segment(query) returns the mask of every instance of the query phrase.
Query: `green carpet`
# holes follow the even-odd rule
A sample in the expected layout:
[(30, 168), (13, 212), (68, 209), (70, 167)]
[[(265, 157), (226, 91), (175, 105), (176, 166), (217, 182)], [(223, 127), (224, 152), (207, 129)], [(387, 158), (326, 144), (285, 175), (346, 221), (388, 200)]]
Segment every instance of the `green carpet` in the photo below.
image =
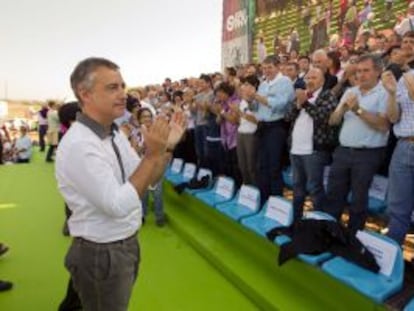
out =
[[(33, 164), (0, 166), (0, 242), (4, 242), (12, 249), (0, 259), (0, 279), (11, 280), (14, 284), (14, 290), (0, 293), (0, 311), (39, 310), (44, 311), (55, 310), (65, 293), (68, 275), (63, 266), (63, 259), (71, 239), (62, 236), (61, 231), (64, 215), (63, 202), (57, 190), (53, 172), (53, 165), (43, 162), (43, 154), (35, 153)], [(129, 310), (183, 311), (206, 310), (258, 310), (255, 306), (195, 251), (172, 231), (169, 227), (159, 228), (154, 225), (154, 221), (151, 216), (139, 234), (142, 258), (138, 280), (135, 286)]]

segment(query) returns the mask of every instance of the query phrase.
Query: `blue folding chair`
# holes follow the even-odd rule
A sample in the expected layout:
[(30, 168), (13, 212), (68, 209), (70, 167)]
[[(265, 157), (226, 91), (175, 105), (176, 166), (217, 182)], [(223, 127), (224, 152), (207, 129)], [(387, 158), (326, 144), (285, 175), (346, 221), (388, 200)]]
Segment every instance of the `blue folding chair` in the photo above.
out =
[(224, 176), (220, 176), (212, 189), (206, 191), (200, 192), (195, 193), (196, 198), (202, 201), (208, 205), (214, 207), (218, 204), (231, 200), (234, 194), (235, 186), (234, 180), (232, 178)]
[(404, 307), (403, 311), (414, 311), (414, 298)]
[(393, 240), (387, 237), (377, 233), (368, 231), (358, 231), (357, 237), (371, 252), (375, 257), (381, 269), (379, 273), (375, 273), (361, 267), (341, 257), (335, 257), (322, 264), (322, 269), (331, 276), (348, 285), (377, 302), (381, 303), (401, 289), (403, 284), (404, 268), (404, 261), (401, 247)]
[(259, 209), (260, 203), (260, 191), (256, 187), (247, 185), (242, 185), (236, 197), (230, 201), (223, 203), (217, 204), (216, 208), (224, 214), (237, 221), (240, 221), (244, 217), (256, 214)]
[(175, 174), (170, 176), (169, 179), (169, 180), (172, 184), (177, 185), (182, 183), (187, 182), (192, 179), (195, 175), (196, 171), (196, 165), (192, 163), (186, 163), (182, 171), (182, 174)]
[(248, 228), (260, 235), (266, 237), (267, 232), (274, 228), (286, 227), (290, 226), (293, 220), (293, 209), (291, 201), (289, 201), (282, 197), (274, 196), (270, 196), (260, 212), (254, 215), (246, 217), (241, 219), (241, 223)]
[(165, 179), (170, 180), (170, 179), (172, 176), (180, 174), (184, 164), (184, 160), (180, 158), (174, 158), (172, 161), (170, 166), (169, 166), (164, 174)]
[(201, 168), (198, 170), (197, 176), (197, 180), (201, 180), (203, 177), (208, 176), (209, 178), (209, 185), (208, 183), (207, 187), (198, 189), (192, 189), (186, 188), (185, 191), (186, 192), (193, 195), (198, 192), (201, 192), (206, 191), (211, 189), (213, 185), (213, 177), (211, 169)]

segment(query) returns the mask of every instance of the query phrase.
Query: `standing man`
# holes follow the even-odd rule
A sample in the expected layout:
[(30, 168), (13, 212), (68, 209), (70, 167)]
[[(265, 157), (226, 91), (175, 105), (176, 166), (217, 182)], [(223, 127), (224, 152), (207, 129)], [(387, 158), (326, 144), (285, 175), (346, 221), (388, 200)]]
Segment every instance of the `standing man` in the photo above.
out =
[(329, 73), (328, 64), (328, 56), (325, 50), (321, 49), (315, 51), (312, 55), (312, 66), (320, 68), (324, 74), (325, 82), (323, 88), (323, 90), (331, 90), (336, 85), (338, 81), (336, 76), (332, 75)]
[(388, 236), (396, 240), (399, 244), (403, 244), (407, 232), (410, 226), (411, 216), (414, 210), (414, 80), (413, 69), (409, 72), (404, 74), (397, 84), (391, 72), (384, 72), (383, 77), (383, 83), (390, 93), (390, 99), (388, 105), (388, 115), (391, 122), (394, 123), (394, 132), (398, 139), (396, 147), (393, 154), (389, 170), (388, 211), (390, 216)]
[(126, 105), (125, 85), (117, 65), (108, 60), (100, 58), (88, 58), (78, 63), (71, 76), (71, 86), (82, 108), (82, 112), (63, 138), (59, 146), (56, 159), (56, 175), (59, 189), (72, 212), (69, 222), (69, 230), (74, 239), (65, 259), (65, 264), (71, 275), (74, 287), (80, 298), (84, 310), (126, 311), (134, 283), (137, 276), (140, 257), (136, 235), (141, 225), (142, 213), (141, 201), (150, 184), (154, 184), (160, 178), (171, 156), (171, 152), (183, 134), (185, 127), (185, 119), (182, 114), (175, 114), (169, 125), (163, 117), (157, 118), (151, 128), (143, 131), (147, 152), (141, 160), (134, 151), (125, 136), (119, 132), (113, 122), (117, 118), (123, 115)]
[(324, 74), (320, 68), (312, 67), (305, 77), (306, 85), (306, 90), (296, 90), (296, 100), (286, 116), (288, 120), (292, 122), (290, 138), (291, 145), (290, 156), (293, 175), (293, 198), (294, 220), (302, 218), (303, 207), (307, 193), (311, 194), (313, 205), (315, 210), (321, 210), (325, 201), (325, 191), (323, 182), (324, 170), (325, 166), (329, 165), (330, 159), (330, 155), (336, 144), (336, 131), (334, 127), (329, 126), (329, 118), (332, 112), (337, 107), (337, 101), (335, 97), (329, 90), (323, 91), (322, 89), (324, 82)]
[(49, 105), (49, 109), (47, 113), (47, 121), (48, 125), (47, 134), (48, 145), (49, 145), (46, 157), (46, 162), (52, 162), (54, 161), (53, 156), (58, 143), (58, 139), (59, 131), (60, 124), (57, 109), (58, 111), (58, 107), (56, 102), (52, 101), (50, 101), (48, 105)]
[(44, 152), (45, 150), (46, 143), (45, 142), (45, 138), (48, 128), (48, 121), (47, 119), (48, 107), (45, 103), (37, 114), (38, 122), (38, 128), (39, 142), (40, 152)]
[(333, 161), (328, 180), (327, 196), (328, 200), (325, 210), (338, 219), (347, 203), (347, 198), (350, 191), (352, 192), (352, 199), (349, 209), (350, 217), (348, 227), (353, 232), (363, 229), (367, 216), (368, 193), (373, 177), (383, 162), (389, 133), (389, 123), (387, 115), (387, 107), (388, 93), (379, 81), (382, 70), (382, 63), (380, 58), (371, 54), (360, 56), (357, 62), (357, 78), (359, 85), (348, 89), (344, 94), (339, 104), (330, 118), (330, 125), (338, 125), (342, 122), (339, 139), (340, 144), (336, 149), (333, 155)]
[(266, 201), (269, 195), (283, 195), (283, 183), (281, 173), (281, 167), (282, 155), (285, 147), (287, 132), (285, 127), (284, 116), (287, 110), (288, 103), (294, 100), (294, 91), (292, 81), (287, 77), (282, 75), (279, 68), (280, 63), (278, 58), (274, 56), (268, 56), (264, 61), (262, 66), (265, 79), (260, 85), (256, 93), (253, 87), (248, 89), (253, 94), (246, 94), (248, 98), (254, 98), (256, 115), (259, 122), (256, 133), (258, 140), (258, 145), (260, 149), (258, 153), (258, 167), (257, 180), (259, 189), (260, 189), (262, 202)]

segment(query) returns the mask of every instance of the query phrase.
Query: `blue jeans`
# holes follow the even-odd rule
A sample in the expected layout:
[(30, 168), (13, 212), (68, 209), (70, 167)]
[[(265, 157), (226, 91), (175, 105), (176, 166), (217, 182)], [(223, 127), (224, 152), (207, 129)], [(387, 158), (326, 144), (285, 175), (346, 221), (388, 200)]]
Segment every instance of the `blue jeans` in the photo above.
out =
[(351, 190), (352, 192), (352, 201), (349, 207), (349, 217), (348, 228), (353, 232), (363, 229), (367, 218), (368, 202), (368, 192), (372, 182), (373, 177), (381, 165), (385, 155), (385, 148), (375, 148), (357, 149), (338, 146), (333, 155), (333, 161), (328, 179), (327, 196), (327, 203), (324, 210), (339, 220), (346, 205), (348, 205), (347, 198)]
[(294, 219), (300, 219), (303, 213), (303, 207), (307, 193), (311, 194), (314, 209), (319, 210), (323, 209), (326, 197), (323, 183), (324, 169), (329, 163), (330, 155), (328, 151), (316, 151), (309, 155), (293, 155), (292, 153), (290, 157), (293, 176), (293, 197)]
[(150, 192), (152, 192), (154, 201), (154, 211), (156, 219), (160, 221), (164, 219), (163, 203), (162, 198), (163, 188), (162, 184), (162, 180), (155, 185), (155, 189), (153, 190), (147, 190), (142, 200), (143, 215), (146, 216), (148, 210), (149, 198)]
[(205, 125), (199, 125), (195, 127), (194, 132), (194, 139), (195, 149), (197, 157), (197, 162), (198, 166), (205, 166), (206, 164), (207, 143), (206, 142), (207, 130), (207, 126)]
[(281, 168), (282, 168), (282, 157), (286, 142), (287, 133), (282, 120), (273, 125), (267, 126), (263, 129), (257, 132), (258, 141), (257, 142), (259, 148), (258, 155), (258, 163), (259, 165), (257, 175), (257, 180), (261, 195), (261, 202), (262, 204), (267, 200), (270, 195), (283, 195), (283, 184)]
[(389, 226), (389, 231), (387, 235), (401, 244), (404, 240), (406, 234), (409, 228), (411, 220), (411, 216), (414, 210), (414, 143), (406, 141), (400, 139), (398, 142), (393, 154), (390, 166), (389, 173), (388, 204), (388, 212), (390, 217)]

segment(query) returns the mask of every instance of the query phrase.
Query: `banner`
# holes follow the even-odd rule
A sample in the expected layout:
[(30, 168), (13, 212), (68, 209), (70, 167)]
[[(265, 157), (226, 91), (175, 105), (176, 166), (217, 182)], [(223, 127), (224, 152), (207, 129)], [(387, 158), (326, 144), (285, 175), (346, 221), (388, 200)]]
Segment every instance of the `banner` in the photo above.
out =
[(222, 68), (249, 63), (251, 58), (251, 53), (250, 49), (251, 45), (252, 29), (254, 13), (254, 6), (253, 1), (245, 0), (223, 0), (223, 14), (222, 37)]

